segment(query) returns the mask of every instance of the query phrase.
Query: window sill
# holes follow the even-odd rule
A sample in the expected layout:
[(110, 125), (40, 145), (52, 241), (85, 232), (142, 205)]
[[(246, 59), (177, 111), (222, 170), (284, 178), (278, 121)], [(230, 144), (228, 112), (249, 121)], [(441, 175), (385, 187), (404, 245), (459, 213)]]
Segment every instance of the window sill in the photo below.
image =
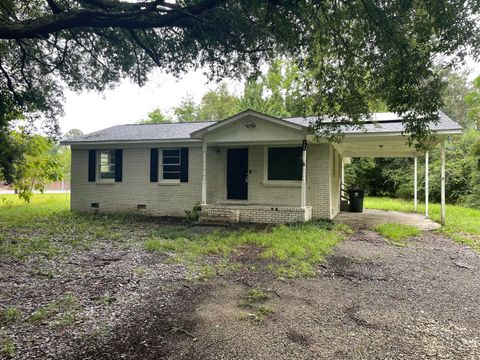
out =
[(113, 179), (112, 181), (106, 180), (100, 180), (95, 182), (97, 183), (95, 184), (100, 185), (111, 185), (115, 184), (115, 182)]
[(158, 184), (158, 186), (179, 186), (181, 184), (180, 181), (159, 181)]
[(300, 188), (302, 183), (299, 179), (299, 181), (279, 180), (264, 180), (263, 183), (264, 186), (271, 187), (289, 187)]

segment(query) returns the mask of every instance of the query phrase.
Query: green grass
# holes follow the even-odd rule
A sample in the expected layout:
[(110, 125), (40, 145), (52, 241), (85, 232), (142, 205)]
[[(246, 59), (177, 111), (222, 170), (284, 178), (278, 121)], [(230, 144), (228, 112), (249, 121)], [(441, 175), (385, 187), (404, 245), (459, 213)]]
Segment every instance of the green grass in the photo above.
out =
[(263, 250), (259, 256), (263, 259), (279, 261), (278, 267), (273, 266), (279, 275), (284, 275), (292, 277), (300, 275), (305, 276), (313, 275), (315, 266), (325, 261), (325, 257), (331, 253), (333, 247), (344, 238), (349, 229), (343, 225), (320, 221), (290, 226), (280, 225), (264, 231), (242, 230), (231, 232), (214, 232), (207, 235), (195, 236), (190, 238), (181, 236), (173, 239), (166, 239), (162, 237), (151, 237), (144, 244), (145, 250), (152, 252), (157, 251), (171, 253), (175, 255), (179, 261), (194, 262), (208, 255), (216, 255), (227, 259), (239, 246), (253, 245), (261, 247)]
[[(440, 231), (444, 233), (456, 241), (468, 245), (477, 251), (480, 251), (480, 210), (476, 209), (468, 208), (456, 205), (447, 205), (446, 210), (446, 225)], [(409, 201), (400, 199), (370, 197), (364, 199), (364, 204), (365, 208), (406, 212), (414, 212), (413, 201)], [(440, 222), (440, 205), (436, 203), (429, 203), (429, 216), (434, 220)], [(423, 215), (425, 211), (424, 204), (419, 204), (418, 212)]]
[(3, 324), (9, 324), (14, 323), (20, 320), (22, 313), (18, 308), (12, 307), (10, 306), (6, 308), (1, 310), (0, 311), (0, 325)]
[[(0, 195), (0, 259), (6, 257), (21, 261), (33, 256), (41, 256), (49, 259), (69, 254), (74, 250), (86, 250), (101, 246), (103, 242), (113, 241), (127, 248), (134, 245), (143, 243), (146, 237), (157, 232), (158, 224), (143, 217), (132, 215), (118, 215), (88, 214), (74, 213), (69, 210), (69, 194), (34, 194), (30, 203), (25, 203), (14, 195)], [(185, 232), (185, 229), (177, 230)], [(173, 231), (167, 229), (163, 231)]]
[(389, 243), (396, 246), (406, 246), (409, 238), (420, 235), (420, 230), (413, 226), (401, 224), (389, 223), (385, 223), (387, 224), (382, 224), (376, 227), (375, 230), (382, 235), (387, 238)]
[[(196, 233), (193, 227), (185, 225), (165, 225), (152, 218), (130, 215), (81, 214), (69, 212), (69, 195), (61, 194), (35, 194), (30, 203), (25, 203), (13, 195), (0, 195), (0, 258), (5, 257), (21, 261), (33, 256), (51, 258), (68, 255), (74, 250), (86, 250), (96, 247), (101, 247), (102, 242), (112, 242), (126, 248), (142, 245), (146, 252), (170, 254), (168, 261), (181, 262), (187, 264), (197, 264), (208, 255), (220, 258), (219, 262), (226, 271), (229, 266), (225, 263), (239, 247), (253, 245), (262, 248), (260, 258), (270, 262), (270, 268), (281, 276), (315, 275), (314, 269), (317, 264), (322, 263), (335, 245), (344, 238), (349, 229), (344, 225), (321, 221), (289, 226), (283, 225), (271, 227), (263, 231), (248, 229), (216, 231), (208, 234)], [(218, 269), (200, 265), (199, 270), (203, 279), (218, 274)]]
[(8, 358), (14, 358), (16, 354), (15, 344), (14, 343), (10, 337), (6, 336), (0, 336), (0, 340), (1, 352)]
[(271, 307), (263, 303), (271, 298), (270, 294), (261, 290), (254, 288), (250, 288), (244, 296), (242, 301), (240, 302), (239, 306), (250, 310), (251, 311), (240, 318), (244, 319), (248, 319), (257, 324), (261, 323), (274, 311)]
[(77, 299), (72, 293), (67, 293), (57, 300), (39, 308), (29, 317), (28, 322), (36, 324), (41, 323), (46, 321), (58, 315), (59, 319), (56, 325), (65, 326), (69, 325), (75, 321), (77, 312), (81, 309), (81, 305), (79, 303)]

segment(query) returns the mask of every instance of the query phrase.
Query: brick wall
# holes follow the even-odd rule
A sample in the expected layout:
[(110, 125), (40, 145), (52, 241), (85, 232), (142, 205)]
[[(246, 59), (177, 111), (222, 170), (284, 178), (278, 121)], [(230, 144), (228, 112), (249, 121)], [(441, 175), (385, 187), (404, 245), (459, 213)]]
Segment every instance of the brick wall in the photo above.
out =
[(296, 207), (277, 207), (238, 205), (207, 205), (202, 208), (203, 217), (204, 222), (214, 221), (217, 218), (225, 219), (227, 221), (234, 221), (233, 219), (243, 223), (295, 223), (307, 221), (311, 219), (312, 210), (310, 206), (303, 209)]
[[(72, 182), (71, 209), (77, 211), (93, 211), (90, 203), (99, 203), (99, 211), (144, 213), (154, 215), (184, 216), (184, 211), (191, 208), (201, 200), (202, 158), (201, 146), (191, 146), (189, 153), (189, 182), (172, 185), (150, 182), (150, 147), (125, 147), (123, 154), (123, 181), (118, 183), (110, 183), (88, 182), (87, 176), (88, 162), (88, 149), (72, 148)], [(301, 215), (310, 218), (333, 218), (331, 195), (332, 190), (331, 171), (331, 144), (309, 144), (307, 152), (307, 205), (312, 215)], [(300, 206), (300, 186), (273, 186), (264, 184), (264, 146), (249, 146), (249, 200), (242, 203), (255, 205), (262, 204), (281, 206), (286, 209)], [(207, 203), (226, 203), (226, 148), (210, 146), (207, 153)], [(147, 205), (145, 210), (136, 209), (138, 204)], [(289, 217), (283, 214), (278, 216), (279, 222), (282, 216)], [(257, 213), (259, 217), (264, 215)]]

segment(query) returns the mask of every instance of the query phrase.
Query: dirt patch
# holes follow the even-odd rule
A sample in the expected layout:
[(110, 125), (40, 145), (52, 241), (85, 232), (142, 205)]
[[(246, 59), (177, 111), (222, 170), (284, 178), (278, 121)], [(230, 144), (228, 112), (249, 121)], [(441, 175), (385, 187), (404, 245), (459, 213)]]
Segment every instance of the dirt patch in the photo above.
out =
[[(22, 327), (17, 323), (1, 324), (1, 331), (16, 343), (17, 359), (253, 359), (398, 359), (480, 359), (480, 317), (476, 294), (480, 293), (480, 258), (478, 254), (438, 234), (426, 232), (410, 241), (408, 246), (401, 248), (389, 245), (376, 233), (362, 229), (339, 245), (313, 278), (280, 279), (265, 269), (265, 263), (257, 258), (262, 249), (248, 246), (232, 255), (232, 261), (242, 265), (239, 269), (203, 282), (186, 280), (189, 274), (183, 265), (169, 263), (168, 257), (133, 249), (123, 250), (113, 245), (72, 256), (66, 261), (30, 261), (23, 263), (1, 264), (0, 306), (13, 305), (22, 310)], [(59, 299), (66, 294), (73, 294), (76, 300), (72, 322), (62, 324), (60, 314), (54, 313), (42, 321), (28, 325), (29, 318), (34, 311)], [(259, 304), (269, 313), (262, 322), (250, 321), (249, 312), (256, 311), (240, 305), (250, 289), (257, 289), (270, 295)]]

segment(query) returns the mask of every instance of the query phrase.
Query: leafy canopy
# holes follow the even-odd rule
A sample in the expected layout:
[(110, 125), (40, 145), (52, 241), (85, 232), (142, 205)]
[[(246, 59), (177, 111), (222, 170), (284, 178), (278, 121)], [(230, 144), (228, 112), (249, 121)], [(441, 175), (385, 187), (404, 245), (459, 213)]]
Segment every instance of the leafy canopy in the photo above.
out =
[[(442, 104), (440, 78), (432, 69), (434, 64), (451, 65), (463, 60), (469, 54), (478, 60), (480, 49), (479, 0), (412, 0), (299, 1), (269, 0), (187, 0), (175, 2), (160, 0), (143, 0), (134, 2), (125, 0), (2, 0), (0, 9), (0, 125), (23, 116), (31, 120), (43, 118), (51, 133), (59, 132), (56, 120), (61, 114), (63, 88), (101, 90), (113, 86), (124, 76), (142, 84), (147, 80), (149, 71), (155, 66), (175, 75), (196, 68), (204, 68), (211, 78), (227, 76), (248, 76), (257, 72), (261, 61), (271, 59), (276, 53), (291, 57), (301, 71), (295, 80), (303, 85), (296, 88), (298, 99), (309, 99), (296, 110), (296, 115), (311, 113), (333, 116), (337, 120), (327, 125), (318, 120), (316, 129), (326, 136), (336, 131), (339, 123), (347, 121), (359, 126), (358, 118), (367, 113), (372, 103), (383, 103), (389, 110), (407, 114), (406, 125), (414, 143), (430, 136), (427, 125), (436, 119), (436, 112)], [(193, 114), (184, 113), (186, 119)]]

